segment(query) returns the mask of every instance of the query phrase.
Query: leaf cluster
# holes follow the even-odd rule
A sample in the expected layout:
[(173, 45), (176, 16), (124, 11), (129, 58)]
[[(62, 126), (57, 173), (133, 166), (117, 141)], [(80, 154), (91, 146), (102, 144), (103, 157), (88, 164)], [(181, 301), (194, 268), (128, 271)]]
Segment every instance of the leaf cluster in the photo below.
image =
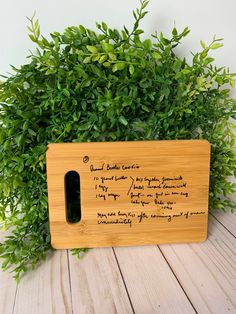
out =
[[(104, 22), (96, 24), (99, 31), (95, 32), (81, 25), (68, 27), (63, 33), (53, 32), (48, 39), (41, 35), (38, 21), (33, 16), (29, 21), (29, 37), (36, 45), (36, 51), (29, 54), (29, 62), (18, 68), (13, 67), (14, 73), (5, 79), (0, 85), (0, 220), (3, 229), (10, 228), (12, 232), (0, 246), (0, 255), (4, 261), (2, 266), (4, 270), (12, 266), (17, 280), (30, 266), (34, 267), (46, 254), (51, 248), (48, 221), (45, 154), (47, 144), (53, 142), (119, 141), (191, 139), (207, 139), (211, 144), (210, 209), (234, 210), (236, 206), (227, 196), (235, 191), (235, 185), (227, 179), (236, 174), (236, 157), (233, 148), (235, 139), (234, 128), (231, 118), (235, 118), (236, 110), (236, 100), (230, 98), (230, 87), (234, 86), (234, 76), (227, 69), (216, 67), (209, 52), (222, 46), (222, 40), (216, 38), (208, 45), (201, 42), (201, 50), (193, 55), (191, 64), (176, 54), (175, 49), (189, 32), (187, 27), (181, 32), (174, 28), (169, 39), (161, 33), (152, 34), (152, 39), (143, 39), (140, 22), (147, 13), (146, 8), (148, 1), (144, 0), (133, 13), (134, 25), (130, 32), (126, 27), (120, 30), (110, 28)], [(82, 250), (76, 249), (73, 254), (79, 255)]]

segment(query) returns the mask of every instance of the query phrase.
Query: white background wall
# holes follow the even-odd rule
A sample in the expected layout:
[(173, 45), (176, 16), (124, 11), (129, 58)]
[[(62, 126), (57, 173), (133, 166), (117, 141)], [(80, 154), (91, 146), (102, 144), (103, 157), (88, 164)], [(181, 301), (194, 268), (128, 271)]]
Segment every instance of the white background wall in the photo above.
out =
[[(41, 25), (42, 33), (47, 37), (50, 32), (57, 31), (62, 31), (67, 26), (81, 24), (90, 28), (95, 29), (95, 21), (99, 22), (103, 20), (110, 26), (120, 28), (124, 25), (131, 29), (133, 21), (132, 10), (140, 5), (138, 0), (120, 0), (118, 1), (106, 0), (17, 0), (0, 0), (0, 73), (3, 74), (11, 70), (9, 64), (17, 66), (26, 62), (26, 57), (29, 49), (33, 49), (33, 45), (28, 38), (27, 33), (27, 21), (26, 16), (31, 16), (35, 10)], [(168, 34), (175, 24), (178, 30), (182, 30), (185, 26), (190, 26), (191, 32), (183, 42), (180, 52), (183, 55), (190, 57), (190, 51), (196, 52), (200, 48), (199, 41), (201, 39), (207, 42), (211, 41), (214, 35), (224, 39), (224, 47), (219, 50), (214, 51), (214, 56), (218, 65), (230, 67), (231, 72), (236, 72), (236, 0), (157, 0), (151, 0), (148, 9), (149, 13), (145, 18), (141, 26), (146, 32), (146, 38), (156, 30), (161, 31)], [(232, 94), (236, 97), (236, 88)]]

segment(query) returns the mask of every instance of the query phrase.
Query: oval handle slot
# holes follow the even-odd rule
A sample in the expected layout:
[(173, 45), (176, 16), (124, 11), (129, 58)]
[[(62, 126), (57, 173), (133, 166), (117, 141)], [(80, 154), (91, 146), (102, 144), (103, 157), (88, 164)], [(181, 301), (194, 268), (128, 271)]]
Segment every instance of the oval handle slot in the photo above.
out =
[(65, 174), (65, 191), (66, 211), (66, 219), (68, 223), (76, 223), (80, 221), (81, 219), (81, 212), (80, 191), (80, 177), (77, 171), (70, 171)]

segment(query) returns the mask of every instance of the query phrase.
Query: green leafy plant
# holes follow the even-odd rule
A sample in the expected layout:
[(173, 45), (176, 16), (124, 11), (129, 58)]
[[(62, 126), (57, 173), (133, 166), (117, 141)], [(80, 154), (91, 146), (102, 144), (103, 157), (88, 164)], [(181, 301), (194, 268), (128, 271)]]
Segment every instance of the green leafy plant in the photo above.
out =
[[(193, 54), (191, 64), (176, 54), (175, 49), (189, 32), (188, 27), (179, 33), (175, 27), (169, 39), (161, 33), (152, 34), (152, 40), (142, 38), (143, 31), (140, 27), (140, 22), (147, 13), (146, 8), (148, 1), (144, 0), (133, 13), (134, 25), (130, 32), (125, 26), (121, 31), (110, 28), (103, 22), (97, 25), (98, 33), (81, 26), (68, 27), (63, 33), (53, 32), (49, 40), (41, 35), (38, 21), (33, 17), (29, 19), (29, 37), (36, 45), (36, 52), (29, 55), (29, 62), (17, 69), (13, 67), (14, 73), (5, 79), (0, 85), (0, 220), (3, 229), (10, 228), (11, 232), (0, 245), (0, 255), (3, 259), (2, 269), (12, 268), (18, 281), (21, 274), (35, 265), (46, 256), (46, 252), (51, 249), (48, 218), (45, 153), (47, 144), (53, 142), (64, 142), (183, 139), (207, 139), (211, 144), (210, 198), (209, 203), (210, 209), (234, 210), (236, 206), (228, 197), (235, 189), (235, 185), (227, 179), (236, 174), (236, 157), (233, 148), (235, 139), (233, 122), (229, 119), (235, 118), (236, 100), (230, 98), (230, 87), (234, 86), (234, 75), (224, 68), (219, 68), (214, 65), (214, 59), (209, 55), (211, 51), (222, 46), (222, 40), (214, 38), (210, 44), (201, 43), (200, 52)], [(78, 256), (84, 250), (76, 249), (72, 252)]]

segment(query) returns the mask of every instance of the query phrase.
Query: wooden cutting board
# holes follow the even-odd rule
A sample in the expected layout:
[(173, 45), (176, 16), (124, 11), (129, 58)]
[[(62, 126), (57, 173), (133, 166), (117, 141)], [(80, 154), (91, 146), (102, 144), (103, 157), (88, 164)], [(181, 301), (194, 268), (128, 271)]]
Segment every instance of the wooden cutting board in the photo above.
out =
[(145, 141), (123, 142), (71, 143), (58, 143), (48, 145), (46, 157), (47, 161), (47, 175), (51, 240), (52, 247), (60, 249), (70, 248), (120, 246), (204, 241), (207, 236), (210, 152), (210, 144), (204, 140), (177, 140), (175, 141)]

